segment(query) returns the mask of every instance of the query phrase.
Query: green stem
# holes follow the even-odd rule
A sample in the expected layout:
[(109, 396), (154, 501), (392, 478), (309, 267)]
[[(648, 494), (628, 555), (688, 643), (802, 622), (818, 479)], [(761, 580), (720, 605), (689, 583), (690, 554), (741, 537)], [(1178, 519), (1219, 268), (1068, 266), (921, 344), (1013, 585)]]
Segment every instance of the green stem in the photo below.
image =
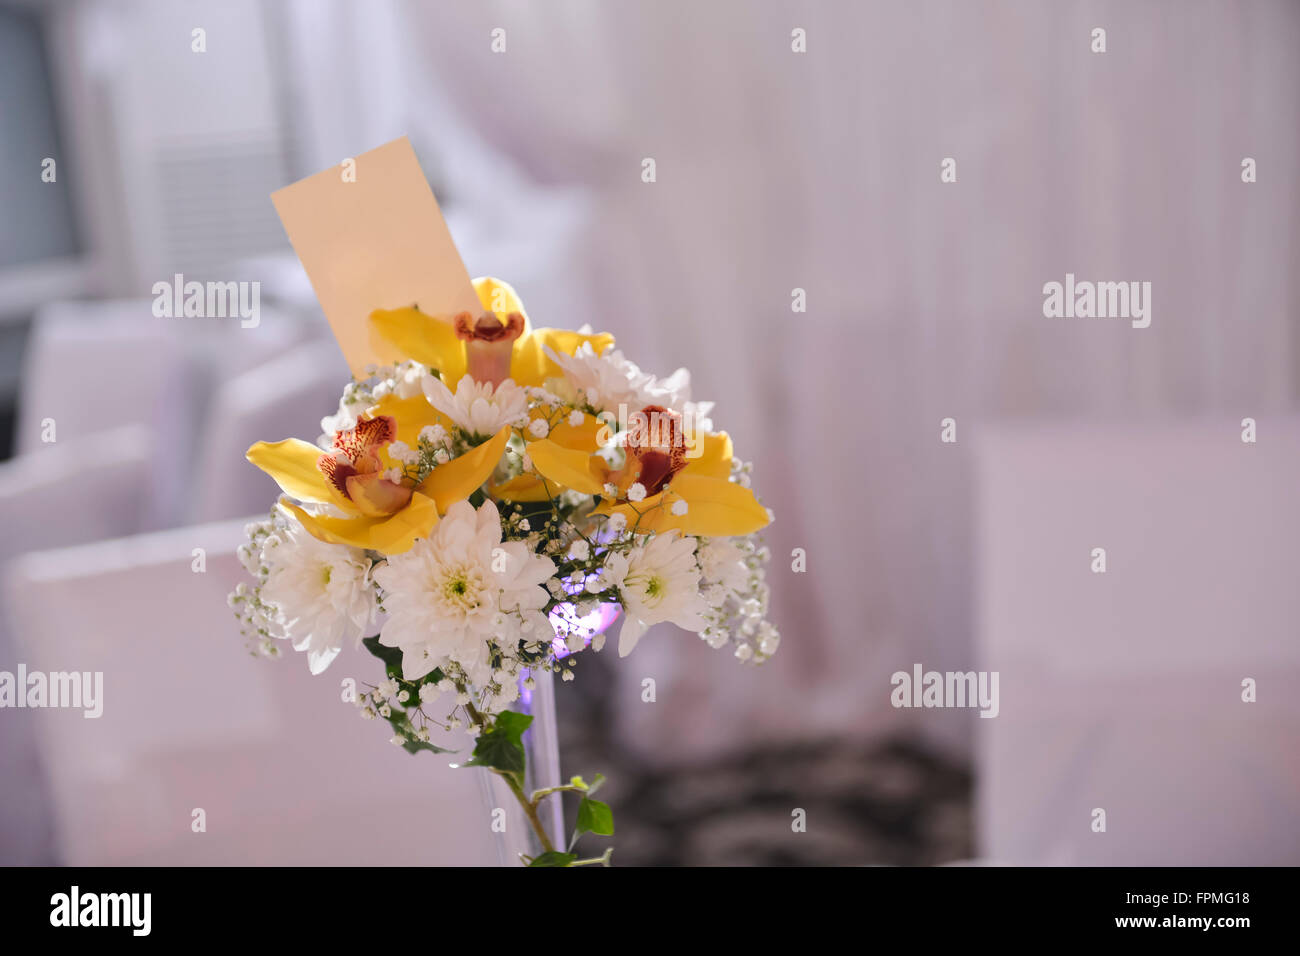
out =
[[(537, 794), (531, 802), (512, 773), (493, 771), (504, 779), (523, 809), (544, 850), (549, 852), (555, 849), (546, 832), (536, 809)], [(484, 719), (471, 700), (464, 705), (469, 718), (481, 729), (486, 725)], [(463, 684), (457, 684), (458, 691), (464, 692), (465, 688)]]
[(580, 792), (586, 792), (587, 788), (569, 784), (545, 788), (534, 791), (531, 798), (531, 802), (535, 805), (539, 803), (545, 797), (555, 793), (567, 791)]
[(500, 771), (495, 771), (505, 780), (523, 809), (544, 850), (552, 853), (555, 849), (548, 836), (537, 812), (536, 803), (528, 799), (524, 792), (522, 787), (512, 774)]
[(609, 846), (601, 857), (580, 860), (576, 860), (569, 865), (573, 867), (591, 865), (601, 865), (606, 867), (610, 867), (610, 859), (614, 848)]

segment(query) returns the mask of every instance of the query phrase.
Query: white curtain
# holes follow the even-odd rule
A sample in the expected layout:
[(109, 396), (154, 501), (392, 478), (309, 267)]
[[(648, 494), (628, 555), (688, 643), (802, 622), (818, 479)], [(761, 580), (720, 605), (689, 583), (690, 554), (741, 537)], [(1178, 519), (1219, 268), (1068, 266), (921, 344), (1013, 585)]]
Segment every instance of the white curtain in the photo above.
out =
[[(689, 365), (700, 397), (719, 400), (715, 418), (755, 466), (756, 485), (779, 518), (770, 531), (774, 615), (785, 634), (781, 653), (757, 676), (687, 635), (663, 628), (620, 665), (629, 745), (678, 753), (790, 734), (891, 729), (888, 674), (918, 661), (943, 670), (972, 667), (972, 448), (983, 422), (1010, 419), (1159, 419), (1213, 414), (1264, 416), (1294, 407), (1297, 395), (1297, 209), (1300, 8), (1291, 4), (918, 2), (388, 2), (298, 2), (287, 16), (304, 174), (408, 131), (465, 231), (498, 239), (496, 261), (470, 261), (471, 271), (536, 277), (520, 290), (538, 323), (607, 328), (639, 364), (662, 373)], [(1120, 319), (1044, 319), (1042, 285), (1065, 277), (1152, 282), (1152, 326), (1136, 330)], [(532, 214), (558, 197), (573, 210), (562, 248)], [(647, 675), (659, 680), (659, 710), (641, 706), (636, 688)], [(958, 442), (940, 443), (940, 420), (956, 420)], [(955, 158), (957, 182), (940, 183), (940, 161)], [(807, 550), (807, 573), (790, 571), (792, 548)], [(1256, 159), (1258, 182), (1241, 182), (1242, 158)], [(791, 312), (793, 289), (806, 290), (807, 313)], [(657, 182), (642, 182), (643, 159), (655, 159)], [(1096, 27), (1106, 29), (1106, 53), (1091, 52)], [(794, 29), (806, 30), (806, 53), (791, 50)], [(505, 53), (491, 51), (495, 28), (504, 29)]]

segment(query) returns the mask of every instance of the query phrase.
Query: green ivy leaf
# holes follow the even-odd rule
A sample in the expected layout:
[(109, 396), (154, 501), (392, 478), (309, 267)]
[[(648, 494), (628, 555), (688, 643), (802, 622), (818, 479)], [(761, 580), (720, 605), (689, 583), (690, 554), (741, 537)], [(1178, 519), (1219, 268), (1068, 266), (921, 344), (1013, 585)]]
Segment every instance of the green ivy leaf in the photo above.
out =
[(532, 867), (568, 867), (577, 859), (576, 854), (567, 853), (556, 851), (547, 851), (532, 860), (527, 866)]
[(491, 732), (498, 732), (505, 733), (522, 746), (522, 735), (529, 727), (533, 721), (533, 716), (507, 710), (500, 713), (495, 719)]
[(476, 739), (474, 751), (466, 766), (482, 766), (514, 776), (517, 783), (522, 785), (526, 764), (526, 758), (521, 736), (533, 721), (532, 716), (510, 711), (505, 711), (497, 715), (492, 727)]
[(401, 745), (403, 749), (410, 753), (414, 754), (423, 751), (428, 751), (434, 753), (454, 753), (458, 751), (440, 747), (427, 742), (418, 740), (408, 740)]
[(614, 826), (611, 808), (606, 803), (584, 796), (580, 803), (575, 831), (575, 837), (587, 832), (608, 836), (614, 834)]

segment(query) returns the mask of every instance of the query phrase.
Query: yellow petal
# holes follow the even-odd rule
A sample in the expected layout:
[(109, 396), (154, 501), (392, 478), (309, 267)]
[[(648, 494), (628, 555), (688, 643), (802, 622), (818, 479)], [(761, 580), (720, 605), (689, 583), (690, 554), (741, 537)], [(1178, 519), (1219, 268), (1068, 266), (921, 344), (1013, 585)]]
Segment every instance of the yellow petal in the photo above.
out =
[(466, 366), (464, 343), (458, 339), (453, 325), (449, 319), (427, 315), (412, 307), (393, 310), (379, 310), (371, 313), (369, 319), (375, 351), (381, 355), (390, 355), (395, 358), (412, 359), (441, 372), (444, 378), (454, 383), (464, 374)]
[[(687, 534), (713, 537), (751, 534), (770, 523), (766, 508), (758, 502), (751, 490), (727, 480), (683, 472), (673, 478), (667, 491), (667, 499), (662, 510), (664, 517), (658, 530), (678, 529)], [(671, 505), (676, 498), (684, 499), (688, 506), (687, 514), (678, 516), (671, 513)]]
[(528, 317), (521, 300), (512, 286), (501, 280), (491, 277), (480, 277), (473, 280), (473, 285), (484, 310), (493, 313), (504, 325), (509, 314), (513, 312), (519, 313), (524, 321), (524, 335), (528, 334), (531, 328)]
[(427, 537), (439, 520), (436, 501), (416, 491), (407, 507), (386, 518), (346, 518), (312, 515), (285, 499), (281, 500), (280, 505), (295, 516), (309, 533), (322, 541), (374, 550), (386, 555), (407, 552), (418, 538)]
[(452, 421), (443, 415), (427, 401), (423, 394), (402, 400), (392, 393), (385, 396), (367, 411), (367, 415), (372, 416), (387, 415), (393, 417), (397, 424), (396, 439), (405, 443), (413, 449), (417, 446), (419, 433), (424, 427), (439, 424), (449, 431), (454, 427)]
[(351, 514), (357, 514), (358, 510), (340, 491), (327, 481), (317, 466), (317, 462), (324, 452), (313, 444), (297, 439), (289, 439), (274, 443), (259, 442), (250, 447), (246, 455), (248, 460), (272, 477), (286, 494), (300, 501), (317, 504), (332, 504)]
[(701, 434), (696, 436), (698, 457), (690, 457), (692, 449), (688, 447), (686, 463), (682, 473), (687, 473), (722, 479), (727, 479), (731, 472), (731, 462), (733, 455), (732, 441), (726, 432), (712, 434)]
[(602, 499), (593, 510), (591, 514), (608, 516), (616, 514), (622, 515), (626, 521), (629, 530), (635, 529), (637, 533), (658, 533), (662, 528), (664, 517), (667, 512), (662, 506), (667, 492), (661, 492), (635, 503), (619, 502), (608, 499)]
[(601, 457), (591, 455), (585, 450), (567, 448), (547, 438), (527, 444), (526, 449), (536, 471), (556, 485), (585, 494), (598, 495), (602, 493), (607, 474), (607, 468)]
[(445, 514), (450, 505), (467, 498), (487, 481), (500, 461), (510, 434), (511, 429), (507, 426), (501, 429), (493, 438), (445, 464), (438, 465), (416, 491), (436, 500), (439, 512)]
[(566, 448), (593, 452), (598, 449), (600, 433), (606, 426), (593, 416), (585, 413), (582, 425), (574, 426), (569, 424), (566, 416), (548, 434), (549, 439)]
[(545, 354), (544, 347), (548, 347), (557, 352), (571, 355), (585, 342), (590, 342), (594, 351), (599, 354), (606, 348), (614, 344), (614, 337), (608, 333), (586, 334), (563, 329), (541, 328), (527, 333), (516, 341), (512, 356), (511, 377), (520, 385), (541, 385), (548, 377), (562, 376), (562, 368)]
[[(725, 480), (683, 472), (675, 476), (668, 488), (658, 494), (634, 503), (618, 503), (602, 501), (592, 512), (599, 515), (622, 514), (627, 521), (629, 529), (634, 527), (641, 533), (661, 533), (675, 529), (690, 535), (716, 537), (750, 534), (769, 524), (767, 512), (750, 490)], [(685, 515), (674, 515), (670, 509), (677, 500), (685, 500), (689, 509)]]
[[(492, 498), (505, 501), (522, 502), (550, 501), (551, 495), (542, 479), (534, 475), (528, 474), (515, 477), (500, 485), (489, 485), (489, 494)], [(559, 491), (553, 487), (550, 491)]]

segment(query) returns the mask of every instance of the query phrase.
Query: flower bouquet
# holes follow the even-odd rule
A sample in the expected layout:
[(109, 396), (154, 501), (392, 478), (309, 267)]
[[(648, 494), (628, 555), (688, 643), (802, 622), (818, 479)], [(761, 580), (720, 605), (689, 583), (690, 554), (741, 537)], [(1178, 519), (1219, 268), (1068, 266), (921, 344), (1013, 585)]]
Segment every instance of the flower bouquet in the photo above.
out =
[[(712, 428), (709, 403), (692, 402), (686, 370), (658, 379), (625, 359), (609, 334), (534, 327), (513, 288), (497, 279), (474, 279), (480, 310), (446, 314), (410, 306), (372, 311), (367, 319), (374, 348), (391, 359), (355, 374), (315, 443), (294, 438), (254, 444), (246, 457), (273, 478), (284, 493), (267, 519), (252, 525), (239, 557), (255, 581), (239, 586), (230, 598), (255, 654), (277, 657), (282, 640), (305, 654), (312, 674), (323, 672), (347, 642), (358, 642), (383, 663), (384, 675), (356, 696), (362, 717), (387, 721), (392, 743), (412, 752), (449, 752), (431, 741), (435, 731), (462, 728), (473, 737), (472, 753), (460, 765), (485, 768), (509, 790), (532, 830), (528, 866), (608, 863), (610, 854), (581, 860), (573, 847), (581, 833), (613, 834), (611, 809), (592, 797), (602, 778), (541, 781), (527, 761), (528, 701), (542, 680), (572, 680), (582, 654), (603, 649), (606, 628), (619, 616), (618, 655), (628, 655), (652, 624), (671, 622), (745, 662), (759, 664), (775, 652), (780, 636), (766, 619), (765, 549), (755, 535), (772, 517), (750, 489), (750, 468), (735, 458), (729, 436)], [(562, 843), (537, 810), (544, 799), (566, 791), (581, 797), (574, 840)]]

